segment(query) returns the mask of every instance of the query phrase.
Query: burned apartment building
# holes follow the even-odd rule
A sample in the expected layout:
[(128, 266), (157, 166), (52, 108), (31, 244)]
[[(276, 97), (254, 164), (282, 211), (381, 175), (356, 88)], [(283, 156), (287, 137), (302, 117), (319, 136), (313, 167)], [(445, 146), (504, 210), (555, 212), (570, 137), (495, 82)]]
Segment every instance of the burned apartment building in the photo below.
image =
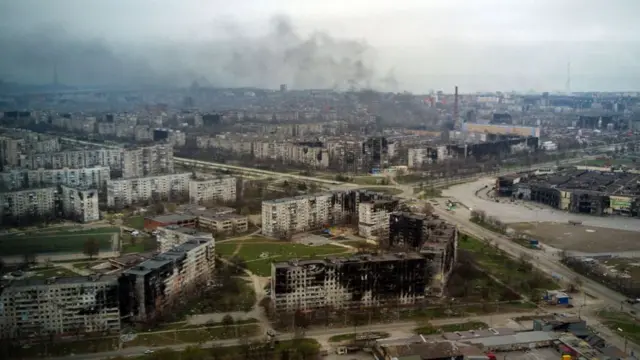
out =
[(391, 250), (398, 250), (415, 251), (428, 260), (429, 268), (433, 275), (430, 287), (430, 295), (440, 296), (443, 292), (456, 260), (458, 233), (457, 227), (442, 220), (436, 215), (417, 214), (404, 212), (393, 212), (389, 218), (389, 234), (387, 247)]
[(389, 143), (386, 137), (378, 136), (376, 137), (371, 137), (362, 143), (362, 154), (365, 167), (367, 167), (368, 171), (374, 171), (374, 169), (382, 169), (389, 164)]
[(379, 239), (388, 237), (389, 227), (389, 217), (392, 212), (397, 210), (399, 203), (399, 199), (381, 199), (375, 200), (361, 202), (358, 207), (358, 234), (363, 237), (368, 238), (377, 238)]
[(601, 216), (613, 214), (635, 217), (640, 216), (640, 174), (629, 172), (596, 171), (585, 168), (568, 168), (553, 173), (529, 174), (520, 176), (520, 181), (512, 186), (514, 190), (510, 196), (520, 199), (538, 202), (564, 211)]
[(287, 238), (297, 233), (319, 229), (323, 227), (344, 224), (357, 224), (359, 204), (378, 200), (391, 200), (391, 196), (376, 192), (356, 190), (338, 191), (271, 200), (262, 202), (262, 235), (278, 238)]
[(379, 255), (360, 255), (347, 258), (330, 258), (318, 260), (292, 261), (272, 264), (271, 289), (273, 309), (277, 312), (289, 313), (297, 311), (326, 311), (330, 313), (335, 310), (344, 309), (357, 309), (387, 306), (413, 306), (424, 301), (428, 283), (427, 259), (416, 253), (398, 253)]
[(125, 270), (119, 280), (120, 286), (120, 308), (121, 316), (131, 322), (146, 322), (154, 319), (171, 309), (171, 305), (182, 297), (188, 296), (196, 287), (206, 283), (213, 274), (215, 263), (214, 240), (204, 238), (193, 238), (129, 269)]
[(305, 311), (330, 313), (335, 310), (371, 308), (376, 307), (413, 307), (425, 303), (429, 297), (440, 296), (455, 262), (457, 229), (433, 217), (406, 213), (392, 213), (389, 222), (390, 228), (402, 222), (408, 229), (417, 219), (419, 231), (406, 231), (407, 240), (418, 245), (414, 247), (402, 247), (395, 243), (388, 253), (373, 255), (358, 255), (350, 257), (330, 258), (318, 260), (292, 261), (272, 264), (271, 286), (272, 304), (276, 312), (286, 312)]
[(539, 146), (539, 137), (531, 137), (505, 136), (499, 135), (491, 136), (487, 134), (487, 141), (476, 143), (467, 143), (440, 145), (436, 145), (419, 148), (413, 148), (408, 150), (408, 166), (411, 168), (419, 168), (426, 164), (438, 163), (451, 159), (472, 159), (479, 161), (521, 153), (533, 152), (537, 150)]

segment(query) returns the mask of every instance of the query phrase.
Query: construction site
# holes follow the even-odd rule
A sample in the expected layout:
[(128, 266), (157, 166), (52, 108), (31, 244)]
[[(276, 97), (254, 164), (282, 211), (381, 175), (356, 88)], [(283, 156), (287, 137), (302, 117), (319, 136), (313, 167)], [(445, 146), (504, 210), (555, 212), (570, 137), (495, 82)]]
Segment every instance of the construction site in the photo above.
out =
[(640, 214), (640, 174), (635, 172), (609, 171), (592, 170), (586, 167), (571, 167), (562, 169), (551, 170), (540, 173), (512, 174), (499, 177), (496, 182), (495, 187), (496, 194), (520, 200), (529, 200), (572, 213), (587, 214), (599, 216), (614, 215), (620, 215), (637, 218)]

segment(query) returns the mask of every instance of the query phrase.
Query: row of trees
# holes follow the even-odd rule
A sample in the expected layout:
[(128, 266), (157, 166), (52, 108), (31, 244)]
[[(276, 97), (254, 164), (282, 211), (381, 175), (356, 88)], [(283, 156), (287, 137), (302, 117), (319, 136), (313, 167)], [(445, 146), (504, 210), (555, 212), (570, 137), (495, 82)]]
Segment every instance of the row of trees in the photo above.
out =
[(472, 210), (470, 216), (470, 221), (488, 228), (498, 233), (505, 234), (507, 230), (507, 225), (496, 217), (487, 215), (485, 211), (481, 210)]

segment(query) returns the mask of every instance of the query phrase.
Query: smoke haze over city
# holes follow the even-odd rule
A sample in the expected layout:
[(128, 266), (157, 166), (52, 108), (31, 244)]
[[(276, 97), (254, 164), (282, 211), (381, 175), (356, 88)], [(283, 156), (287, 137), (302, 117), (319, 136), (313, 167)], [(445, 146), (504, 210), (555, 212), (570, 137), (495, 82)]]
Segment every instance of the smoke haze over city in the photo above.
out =
[(488, 90), (547, 91), (564, 90), (570, 71), (572, 91), (634, 90), (640, 82), (640, 25), (634, 18), (640, 11), (640, 1), (621, 0), (610, 3), (570, 0), (560, 2), (547, 0), (411, 1), (338, 1), (306, 2), (283, 0), (262, 2), (251, 0), (236, 2), (186, 0), (97, 1), (90, 3), (74, 0), (61, 0), (53, 2), (0, 0), (0, 79), (20, 83), (51, 84), (55, 67), (61, 83), (80, 86), (188, 85), (195, 81), (206, 86), (249, 86), (273, 88), (284, 82), (291, 88), (329, 88), (370, 87), (381, 90), (422, 92), (451, 88), (456, 84), (465, 92)]

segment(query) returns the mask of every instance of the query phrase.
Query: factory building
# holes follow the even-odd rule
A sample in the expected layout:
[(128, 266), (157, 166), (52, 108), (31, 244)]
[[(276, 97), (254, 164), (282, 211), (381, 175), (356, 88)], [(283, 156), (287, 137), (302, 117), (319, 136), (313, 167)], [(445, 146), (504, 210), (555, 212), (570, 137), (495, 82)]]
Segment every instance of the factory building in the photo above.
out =
[(348, 191), (337, 191), (312, 195), (307, 195), (266, 201), (262, 202), (262, 233), (266, 236), (281, 238), (302, 232), (318, 229), (327, 226), (349, 223), (355, 224), (358, 220), (359, 203), (385, 199), (391, 199), (391, 197), (381, 193), (367, 191), (351, 190)]
[(315, 311), (319, 310), (356, 309), (386, 306), (413, 306), (422, 302), (425, 298), (425, 293), (428, 286), (427, 271), (427, 259), (415, 253), (399, 253), (373, 256), (369, 255), (354, 256), (349, 258), (332, 258), (321, 260), (292, 261), (272, 264), (271, 290), (273, 306), (276, 312)]
[(195, 287), (200, 286), (210, 280), (214, 270), (215, 262), (214, 241), (206, 239), (190, 239), (184, 243), (124, 271), (120, 279), (121, 295), (131, 300), (121, 305), (121, 315), (125, 317), (130, 316), (133, 321), (143, 322), (151, 320), (169, 308), (172, 303), (181, 297), (186, 295)]
[(217, 200), (217, 201), (230, 202), (236, 201), (236, 178), (231, 176), (226, 176), (218, 178), (210, 179), (190, 180), (189, 185), (189, 196), (191, 204), (201, 204), (212, 201)]
[(50, 334), (71, 336), (78, 333), (101, 333), (106, 332), (117, 335), (120, 330), (119, 295), (118, 281), (116, 276), (106, 276), (92, 275), (88, 277), (69, 277), (61, 278), (4, 280), (0, 285), (0, 339), (27, 339), (31, 337), (49, 336)]
[(191, 177), (191, 173), (179, 173), (174, 174), (128, 179), (109, 180), (107, 183), (107, 205), (110, 207), (124, 207), (138, 202), (167, 200), (173, 198), (187, 196), (189, 189), (189, 182)]
[(574, 213), (590, 214), (600, 216), (614, 214), (636, 217), (640, 216), (640, 174), (629, 172), (614, 172), (606, 170), (595, 170), (583, 167), (576, 167), (550, 172), (539, 172), (528, 174), (518, 174), (519, 182), (508, 181), (512, 178), (500, 177), (504, 188), (510, 187), (514, 190), (510, 195), (502, 192), (498, 193), (520, 199), (534, 201), (562, 210)]

